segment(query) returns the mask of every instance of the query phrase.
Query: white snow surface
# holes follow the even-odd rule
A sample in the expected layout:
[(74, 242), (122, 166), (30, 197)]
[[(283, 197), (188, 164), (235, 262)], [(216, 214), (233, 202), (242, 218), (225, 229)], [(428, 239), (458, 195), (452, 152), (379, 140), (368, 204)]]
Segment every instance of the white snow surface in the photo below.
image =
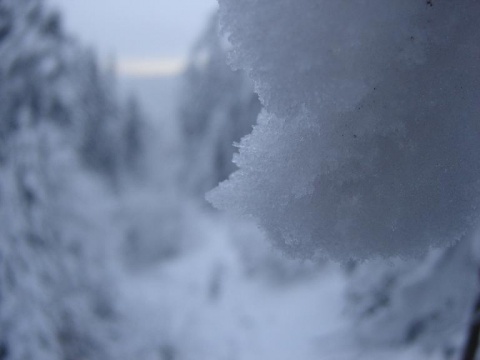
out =
[(480, 69), (478, 59), (480, 55), (478, 18), (480, 14), (480, 2), (472, 0), (450, 2), (410, 0), (368, 0), (338, 1), (316, 0), (219, 0), (221, 25), (232, 45), (231, 64), (248, 72), (265, 108), (252, 134), (242, 140), (239, 154), (234, 161), (241, 168), (207, 197), (215, 206), (256, 220), (268, 233), (271, 240), (286, 252), (299, 257), (326, 256), (336, 260), (363, 259), (379, 256), (420, 256), (430, 248), (449, 245), (470, 234), (478, 221), (480, 159), (479, 124)]
[[(242, 270), (242, 263), (237, 250), (232, 244), (235, 236), (230, 219), (197, 213), (196, 233), (200, 245), (178, 258), (143, 271), (123, 274), (121, 294), (123, 313), (130, 314), (131, 347), (137, 345), (140, 353), (134, 355), (145, 360), (158, 359), (159, 352), (167, 359), (204, 360), (230, 359), (239, 360), (290, 360), (294, 359), (311, 360), (395, 359), (402, 360), (427, 359), (440, 359), (439, 354), (428, 354), (418, 348), (371, 348), (356, 342), (352, 330), (352, 325), (344, 313), (346, 280), (341, 269), (333, 265), (327, 265), (312, 275), (299, 280), (276, 285), (263, 278), (249, 275)], [(257, 240), (262, 241), (261, 234), (257, 232)]]

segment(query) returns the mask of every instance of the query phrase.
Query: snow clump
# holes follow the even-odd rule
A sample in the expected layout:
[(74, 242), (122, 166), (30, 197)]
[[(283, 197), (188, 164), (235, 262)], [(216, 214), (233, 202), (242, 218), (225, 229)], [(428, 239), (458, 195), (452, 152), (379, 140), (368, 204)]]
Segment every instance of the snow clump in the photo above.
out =
[(275, 243), (286, 252), (299, 257), (326, 256), (339, 261), (393, 256), (408, 257), (421, 255), (430, 248), (452, 244), (472, 231), (479, 217), (480, 175), (480, 26), (480, 2), (473, 0), (446, 1), (400, 0), (360, 0), (340, 1), (318, 0), (220, 0), (220, 24), (232, 45), (230, 60), (234, 68), (244, 69), (253, 80), (264, 108), (252, 133), (241, 141), (239, 155), (233, 159), (240, 169), (206, 196), (216, 207), (255, 219)]

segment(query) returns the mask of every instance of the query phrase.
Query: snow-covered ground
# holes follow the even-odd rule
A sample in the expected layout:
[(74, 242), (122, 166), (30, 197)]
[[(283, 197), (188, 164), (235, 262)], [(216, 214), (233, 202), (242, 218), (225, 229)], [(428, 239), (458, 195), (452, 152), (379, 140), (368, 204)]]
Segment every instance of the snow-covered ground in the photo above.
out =
[(228, 220), (222, 217), (197, 214), (198, 246), (178, 257), (144, 270), (124, 275), (122, 294), (124, 308), (139, 309), (131, 312), (132, 334), (140, 334), (136, 340), (140, 349), (148, 348), (152, 352), (141, 354), (143, 359), (158, 359), (159, 353), (164, 354), (159, 359), (210, 360), (224, 359), (241, 360), (311, 360), (396, 359), (400, 360), (437, 359), (434, 353), (430, 356), (417, 349), (370, 349), (354, 342), (351, 330), (351, 325), (344, 313), (344, 304), (345, 277), (341, 269), (333, 265), (325, 265), (309, 276), (299, 280), (283, 283), (274, 283), (260, 276), (253, 276), (245, 272), (237, 249), (233, 244), (234, 235)]

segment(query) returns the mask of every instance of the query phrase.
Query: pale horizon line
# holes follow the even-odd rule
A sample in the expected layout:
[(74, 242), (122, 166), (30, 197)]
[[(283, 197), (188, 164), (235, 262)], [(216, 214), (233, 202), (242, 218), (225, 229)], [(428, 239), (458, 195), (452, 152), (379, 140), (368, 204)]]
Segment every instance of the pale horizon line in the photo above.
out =
[(117, 60), (115, 66), (116, 72), (121, 76), (148, 77), (164, 77), (180, 75), (186, 69), (187, 63), (187, 59), (178, 57), (177, 58), (169, 57), (152, 57), (146, 58), (125, 58)]

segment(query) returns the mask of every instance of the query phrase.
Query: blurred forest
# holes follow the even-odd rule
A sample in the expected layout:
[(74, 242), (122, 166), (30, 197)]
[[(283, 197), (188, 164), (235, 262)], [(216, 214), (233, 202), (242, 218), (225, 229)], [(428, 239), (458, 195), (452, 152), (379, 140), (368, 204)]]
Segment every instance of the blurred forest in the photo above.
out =
[(262, 106), (247, 75), (227, 65), (228, 40), (218, 35), (216, 14), (212, 16), (193, 48), (186, 70), (178, 81), (178, 95), (174, 119), (150, 119), (134, 96), (126, 98), (120, 93), (116, 71), (100, 66), (94, 53), (63, 28), (61, 15), (48, 9), (41, 0), (0, 0), (0, 360), (144, 360), (369, 359), (457, 359), (462, 347), (477, 287), (476, 263), (471, 242), (465, 241), (444, 250), (432, 250), (424, 257), (412, 260), (374, 260), (339, 266), (322, 259), (306, 260), (291, 259), (273, 248), (251, 219), (239, 219), (213, 210), (203, 196), (237, 169), (231, 160), (241, 138), (251, 132)]

